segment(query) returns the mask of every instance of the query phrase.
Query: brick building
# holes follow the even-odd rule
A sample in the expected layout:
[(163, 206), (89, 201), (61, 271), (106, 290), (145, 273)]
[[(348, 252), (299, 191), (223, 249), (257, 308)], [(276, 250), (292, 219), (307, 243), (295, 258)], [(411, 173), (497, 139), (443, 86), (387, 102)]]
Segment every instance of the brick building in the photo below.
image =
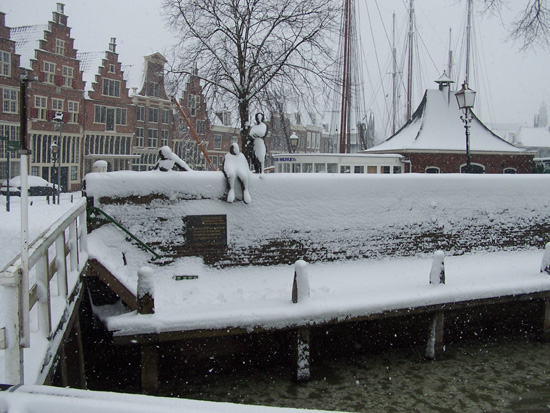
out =
[(133, 157), (132, 153), (136, 112), (135, 107), (130, 97), (123, 71), (116, 52), (116, 38), (111, 38), (108, 50), (103, 52), (77, 52), (77, 58), (80, 62), (86, 84), (85, 92), (83, 125), (84, 129), (82, 175), (91, 172), (93, 163), (98, 160), (108, 161), (108, 171), (125, 170), (131, 169)]
[[(364, 152), (371, 154), (399, 154), (408, 158), (410, 169), (406, 172), (429, 173), (462, 173), (466, 166), (466, 142), (464, 125), (460, 118), (461, 112), (454, 97), (454, 93), (449, 93), (449, 83), (441, 85), (439, 90), (427, 90), (421, 103), (410, 121), (392, 136), (382, 143)], [(474, 115), (470, 128), (470, 146), (471, 164), (474, 172), (495, 174), (510, 173), (531, 173), (533, 169), (533, 160), (535, 153), (515, 146), (502, 139), (491, 131)]]

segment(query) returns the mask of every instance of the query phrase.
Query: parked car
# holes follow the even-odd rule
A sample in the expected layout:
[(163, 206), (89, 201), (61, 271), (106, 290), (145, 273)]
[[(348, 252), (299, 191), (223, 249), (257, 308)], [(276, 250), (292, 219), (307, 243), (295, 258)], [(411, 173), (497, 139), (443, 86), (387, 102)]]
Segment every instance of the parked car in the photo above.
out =
[[(54, 185), (43, 179), (37, 176), (28, 176), (28, 196), (37, 196), (54, 195)], [(9, 180), (10, 196), (20, 196), (21, 192), (21, 180), (20, 176), (16, 176)], [(7, 179), (0, 184), (0, 194), (5, 195), (7, 194)], [(55, 194), (59, 193), (58, 192), (56, 187)]]

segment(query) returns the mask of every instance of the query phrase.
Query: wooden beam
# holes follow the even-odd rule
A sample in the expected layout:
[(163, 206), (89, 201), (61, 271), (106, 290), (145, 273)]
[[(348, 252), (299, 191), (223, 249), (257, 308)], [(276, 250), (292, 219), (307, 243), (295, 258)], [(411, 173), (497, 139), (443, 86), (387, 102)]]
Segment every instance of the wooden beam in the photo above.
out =
[(158, 389), (158, 370), (157, 349), (157, 345), (153, 343), (154, 344), (145, 344), (141, 345), (141, 382), (142, 392), (146, 394), (154, 394)]
[(95, 259), (90, 259), (88, 262), (89, 266), (86, 276), (96, 276), (108, 286), (112, 291), (118, 295), (131, 310), (138, 310), (138, 305), (136, 296), (98, 261)]

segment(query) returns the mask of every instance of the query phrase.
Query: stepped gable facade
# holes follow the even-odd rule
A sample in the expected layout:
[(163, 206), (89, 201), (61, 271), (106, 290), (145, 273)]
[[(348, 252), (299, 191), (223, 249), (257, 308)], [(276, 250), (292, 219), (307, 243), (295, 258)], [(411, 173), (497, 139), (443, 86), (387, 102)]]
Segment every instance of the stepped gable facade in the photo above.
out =
[[(365, 153), (386, 153), (400, 154), (408, 158), (410, 167), (406, 172), (427, 173), (462, 173), (466, 165), (466, 141), (464, 124), (461, 120), (462, 111), (458, 107), (454, 93), (449, 91), (449, 84), (442, 84), (438, 90), (426, 90), (422, 101), (410, 121), (392, 136), (382, 143), (365, 151)], [(470, 129), (470, 144), (471, 164), (476, 172), (496, 174), (509, 173), (533, 173), (533, 160), (535, 153), (515, 146), (502, 139), (485, 126), (474, 114)]]
[(109, 171), (126, 170), (132, 169), (132, 152), (134, 135), (136, 110), (130, 96), (123, 70), (116, 51), (116, 39), (112, 37), (107, 51), (78, 53), (77, 57), (80, 61), (86, 83), (84, 104), (85, 108), (83, 147), (83, 175), (92, 171), (93, 163), (98, 160), (107, 161)]
[[(16, 27), (10, 30), (11, 40), (15, 42), (15, 53), (20, 55), (20, 66), (38, 81), (29, 82), (27, 102), (29, 107), (27, 130), (31, 152), (30, 163), (31, 167), (30, 174), (38, 176), (50, 181), (53, 175), (51, 145), (55, 142), (59, 147), (61, 166), (60, 184), (64, 191), (79, 189), (82, 176), (80, 167), (83, 126), (83, 97), (84, 83), (79, 61), (76, 57), (76, 51), (70, 28), (67, 24), (68, 19), (64, 12), (64, 5), (59, 2), (51, 20), (45, 25)], [(63, 112), (63, 124), (61, 133), (55, 130), (53, 119), (55, 112)]]
[[(19, 77), (21, 73), (20, 64), (20, 57), (15, 50), (15, 41), (10, 38), (11, 29), (5, 26), (5, 14), (0, 11), (0, 109), (0, 136), (6, 137), (13, 141), (19, 140), (20, 132), (19, 98), (20, 88)], [(10, 176), (15, 176), (19, 174), (19, 160), (15, 151), (8, 151), (7, 141), (0, 141), (0, 179), (6, 178), (7, 164), (7, 159), (8, 155), (12, 158), (10, 165)]]

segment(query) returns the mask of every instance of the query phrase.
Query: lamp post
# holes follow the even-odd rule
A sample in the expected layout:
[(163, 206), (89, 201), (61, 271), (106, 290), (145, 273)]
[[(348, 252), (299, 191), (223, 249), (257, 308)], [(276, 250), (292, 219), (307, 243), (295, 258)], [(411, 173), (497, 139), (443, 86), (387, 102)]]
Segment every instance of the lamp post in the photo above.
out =
[(473, 118), (471, 111), (474, 105), (475, 101), (476, 92), (469, 88), (466, 81), (462, 86), (461, 90), (455, 94), (459, 108), (464, 110), (464, 115), (460, 117), (464, 124), (465, 129), (466, 141), (466, 152), (467, 158), (466, 173), (471, 173), (470, 141), (470, 125)]
[(299, 141), (299, 137), (293, 132), (289, 138), (290, 144), (290, 148), (292, 153), (296, 153), (297, 148)]
[[(56, 163), (58, 158), (59, 148), (59, 147), (55, 140), (50, 146), (50, 148), (52, 159), (53, 164), (52, 168), (52, 172), (56, 174), (57, 175)], [(53, 202), (55, 205), (56, 201), (56, 197), (55, 195), (56, 191), (57, 177), (53, 177), (53, 189)]]
[[(58, 144), (52, 143), (51, 147), (54, 160), (54, 169), (55, 167), (55, 160), (57, 160), (57, 171), (56, 175), (57, 187), (57, 204), (60, 205), (60, 194), (61, 190), (60, 181), (60, 169), (61, 157), (60, 146), (62, 142), (63, 113), (62, 111), (57, 111), (53, 117), (54, 125), (54, 129), (59, 132)], [(54, 184), (54, 204), (55, 202), (55, 182)]]

